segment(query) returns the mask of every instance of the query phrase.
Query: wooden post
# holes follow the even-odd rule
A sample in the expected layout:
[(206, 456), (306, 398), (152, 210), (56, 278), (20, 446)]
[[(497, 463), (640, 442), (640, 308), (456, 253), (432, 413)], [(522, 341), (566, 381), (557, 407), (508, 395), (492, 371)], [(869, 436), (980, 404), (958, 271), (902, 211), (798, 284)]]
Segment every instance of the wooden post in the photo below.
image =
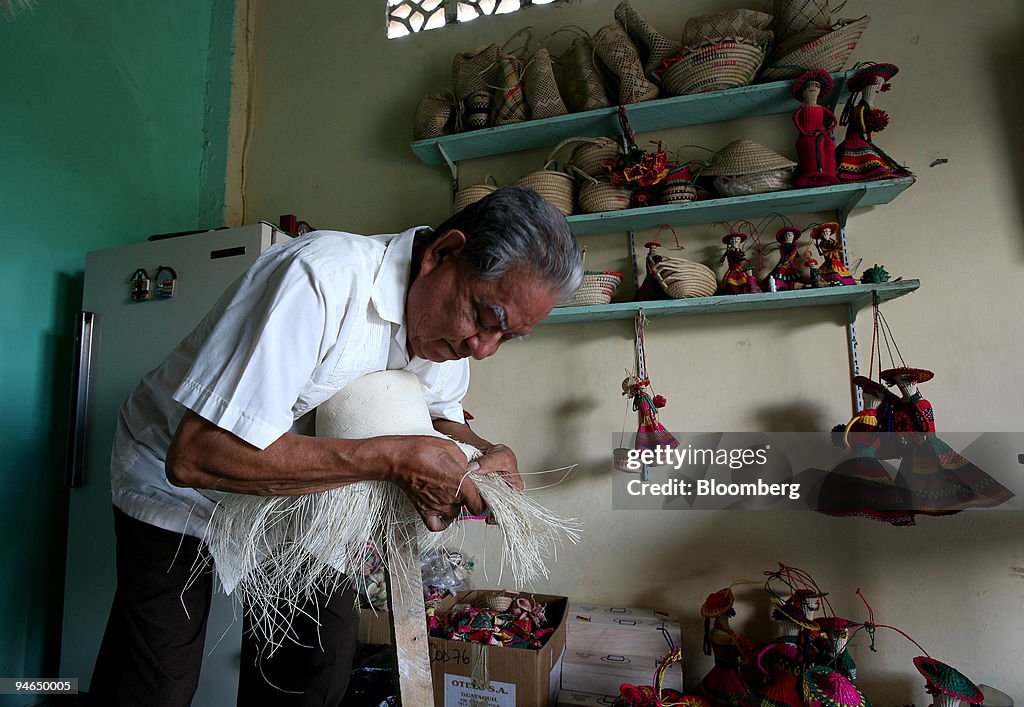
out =
[(400, 701), (404, 707), (434, 707), (434, 701), (423, 589), (418, 546), (414, 530), (408, 535), (392, 527), (386, 553), (386, 573), (393, 645), (395, 649), (396, 663), (394, 667)]

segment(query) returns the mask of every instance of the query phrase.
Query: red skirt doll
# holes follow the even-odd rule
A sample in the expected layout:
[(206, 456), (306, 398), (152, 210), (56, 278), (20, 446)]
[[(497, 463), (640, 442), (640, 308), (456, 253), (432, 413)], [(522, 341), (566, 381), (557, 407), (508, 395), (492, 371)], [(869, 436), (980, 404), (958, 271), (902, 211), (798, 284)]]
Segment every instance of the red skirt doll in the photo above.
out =
[(775, 237), (779, 245), (780, 260), (769, 273), (769, 277), (773, 278), (776, 284), (776, 290), (790, 290), (803, 281), (798, 263), (799, 257), (799, 247), (796, 242), (801, 236), (801, 230), (793, 226), (786, 226), (778, 231)]
[(856, 284), (856, 280), (852, 277), (844, 262), (842, 246), (833, 236), (838, 233), (839, 227), (837, 222), (826, 222), (814, 228), (811, 235), (819, 254), (823, 257), (823, 263), (819, 270), (821, 286), (836, 286)]
[(721, 257), (719, 262), (728, 261), (728, 268), (719, 286), (718, 294), (736, 294), (759, 293), (761, 290), (752, 275), (745, 253), (740, 246), (747, 239), (747, 235), (742, 233), (730, 233), (722, 238), (722, 242), (726, 244), (727, 248)]
[(845, 138), (836, 149), (837, 176), (841, 182), (856, 182), (907, 176), (912, 175), (907, 169), (901, 166), (872, 142), (872, 133), (883, 130), (888, 124), (888, 115), (883, 111), (873, 108), (872, 104), (877, 93), (889, 89), (888, 80), (900, 70), (892, 64), (873, 64), (862, 69), (850, 79), (848, 86), (852, 92), (841, 122), (848, 126)]
[(834, 136), (833, 132), (838, 122), (833, 112), (824, 106), (818, 105), (818, 101), (827, 99), (833, 88), (833, 80), (828, 72), (818, 69), (812, 69), (800, 76), (792, 87), (792, 95), (805, 104), (794, 113), (793, 120), (799, 134), (796, 144), (799, 166), (799, 172), (795, 182), (797, 187), (814, 187), (838, 184)]

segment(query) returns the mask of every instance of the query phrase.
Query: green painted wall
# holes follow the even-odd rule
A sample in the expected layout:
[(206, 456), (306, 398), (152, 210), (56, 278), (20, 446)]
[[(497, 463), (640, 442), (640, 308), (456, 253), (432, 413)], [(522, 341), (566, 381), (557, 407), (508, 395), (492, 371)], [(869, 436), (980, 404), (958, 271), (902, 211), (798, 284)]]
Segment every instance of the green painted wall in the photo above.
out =
[[(100, 4), (83, 0), (37, 0), (34, 10), (0, 20), (0, 294), (0, 677), (56, 675), (58, 659), (67, 494), (63, 487), (63, 459), (73, 314), (79, 308), (85, 251), (143, 240), (147, 234), (221, 226), (224, 198), (234, 0), (109, 0)], [(0, 697), (0, 704), (29, 704), (33, 701)]]

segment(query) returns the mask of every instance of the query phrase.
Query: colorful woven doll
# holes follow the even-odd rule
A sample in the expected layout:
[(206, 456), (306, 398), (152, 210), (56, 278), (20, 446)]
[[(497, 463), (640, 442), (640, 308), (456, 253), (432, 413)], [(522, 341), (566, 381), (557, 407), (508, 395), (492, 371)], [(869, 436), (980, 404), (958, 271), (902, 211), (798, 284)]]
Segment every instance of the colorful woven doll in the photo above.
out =
[[(775, 607), (772, 613), (772, 618), (782, 625), (783, 637), (807, 636), (809, 632), (816, 632), (821, 629), (811, 616), (820, 609), (820, 601), (815, 601), (827, 595), (811, 589), (799, 588), (794, 591), (789, 598), (781, 602), (773, 600)], [(806, 645), (805, 641), (801, 640), (800, 645)]]
[[(775, 237), (779, 245), (779, 260), (769, 273), (768, 277), (773, 278), (777, 291), (796, 289), (796, 285), (803, 282), (799, 266), (796, 262), (800, 259), (799, 246), (795, 244), (801, 237), (801, 230), (793, 226), (785, 226), (777, 232)], [(766, 283), (764, 289), (770, 289)]]
[(620, 686), (620, 696), (612, 703), (614, 707), (683, 707), (684, 703), (690, 707), (709, 707), (700, 697), (685, 698), (682, 694), (675, 690), (663, 686), (665, 672), (669, 667), (682, 660), (682, 651), (677, 647), (673, 647), (668, 655), (658, 662), (654, 677), (654, 685), (637, 686), (624, 682)]
[(727, 247), (720, 258), (719, 262), (728, 261), (728, 268), (721, 281), (717, 294), (721, 295), (736, 294), (759, 293), (761, 290), (753, 276), (752, 268), (741, 245), (749, 238), (746, 234), (738, 232), (732, 232), (723, 237), (722, 241)]
[(757, 659), (758, 668), (767, 676), (766, 682), (750, 700), (755, 707), (804, 707), (800, 687), (800, 679), (803, 673), (804, 665), (799, 649), (793, 641), (777, 641), (768, 644), (760, 652)]
[(869, 707), (870, 703), (860, 689), (851, 681), (841, 673), (823, 666), (810, 666), (805, 672), (803, 678), (803, 686), (804, 698), (807, 705), (819, 705), (823, 707)]
[(900, 70), (894, 64), (870, 64), (856, 73), (847, 83), (851, 93), (839, 123), (848, 126), (845, 138), (836, 149), (837, 176), (841, 182), (855, 182), (909, 176), (911, 172), (897, 163), (872, 142), (872, 133), (883, 130), (889, 123), (888, 114), (872, 106), (878, 92), (887, 91), (891, 85), (887, 82)]
[(819, 254), (824, 259), (819, 271), (822, 286), (836, 286), (857, 284), (855, 280), (845, 264), (842, 245), (835, 237), (839, 230), (839, 225), (835, 222), (827, 222), (818, 225), (811, 231), (811, 237)]
[(859, 625), (844, 618), (833, 616), (825, 616), (817, 619), (821, 632), (814, 640), (817, 648), (813, 662), (818, 665), (822, 665), (841, 673), (848, 679), (852, 681), (856, 679), (856, 665), (848, 650), (848, 644), (851, 638), (851, 629)]
[(924, 656), (914, 658), (914, 664), (926, 681), (925, 690), (933, 699), (931, 707), (958, 707), (964, 702), (973, 705), (983, 702), (984, 696), (979, 687), (956, 669), (935, 659)]
[(698, 690), (712, 705), (725, 706), (745, 704), (751, 692), (740, 671), (740, 665), (748, 659), (750, 652), (750, 641), (736, 634), (729, 626), (729, 618), (735, 616), (733, 592), (729, 587), (708, 596), (701, 608), (700, 613), (705, 618), (703, 654), (714, 656), (714, 666), (700, 683)]
[(1012, 498), (1013, 494), (1008, 489), (946, 444), (937, 436), (932, 405), (917, 391), (917, 385), (932, 379), (934, 375), (931, 371), (917, 368), (901, 367), (882, 371), (881, 379), (891, 386), (898, 386), (902, 396), (892, 405), (891, 420), (884, 421), (887, 428), (898, 434), (903, 442), (903, 451), (899, 469), (898, 483), (903, 482), (909, 487), (914, 512), (926, 515), (947, 515), (969, 508), (989, 508), (998, 506)]
[(836, 163), (834, 131), (838, 121), (834, 113), (826, 107), (817, 103), (827, 99), (833, 88), (833, 81), (829, 73), (820, 69), (812, 69), (801, 75), (792, 86), (793, 97), (805, 104), (794, 113), (793, 120), (799, 134), (796, 144), (799, 166), (795, 183), (797, 187), (814, 187), (839, 184), (836, 174)]
[(885, 401), (884, 409), (891, 409), (896, 397), (881, 384), (863, 376), (856, 376), (852, 381), (863, 391), (864, 405), (842, 429), (844, 446), (849, 448), (850, 453), (825, 475), (813, 505), (814, 510), (830, 516), (859, 516), (902, 526), (915, 524), (910, 493), (906, 486), (896, 486), (892, 472), (877, 458), (882, 440), (879, 427), (878, 408)]
[(664, 399), (660, 396), (652, 396), (649, 390), (650, 383), (648, 379), (635, 376), (628, 376), (622, 383), (623, 394), (633, 399), (633, 410), (639, 414), (639, 421), (635, 445), (636, 449), (676, 448), (680, 442), (659, 422), (657, 415), (657, 409), (664, 406)]

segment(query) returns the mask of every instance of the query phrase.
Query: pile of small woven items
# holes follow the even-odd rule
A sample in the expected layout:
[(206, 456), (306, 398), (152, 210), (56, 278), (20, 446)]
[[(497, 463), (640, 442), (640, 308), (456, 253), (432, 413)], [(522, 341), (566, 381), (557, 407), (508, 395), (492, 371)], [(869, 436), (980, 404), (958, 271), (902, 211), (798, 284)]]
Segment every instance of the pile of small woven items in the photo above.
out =
[(428, 609), (428, 628), (430, 635), (434, 637), (494, 646), (534, 649), (541, 648), (555, 629), (549, 625), (545, 611), (546, 605), (520, 595), (504, 610), (460, 604), (456, 605), (446, 613)]

